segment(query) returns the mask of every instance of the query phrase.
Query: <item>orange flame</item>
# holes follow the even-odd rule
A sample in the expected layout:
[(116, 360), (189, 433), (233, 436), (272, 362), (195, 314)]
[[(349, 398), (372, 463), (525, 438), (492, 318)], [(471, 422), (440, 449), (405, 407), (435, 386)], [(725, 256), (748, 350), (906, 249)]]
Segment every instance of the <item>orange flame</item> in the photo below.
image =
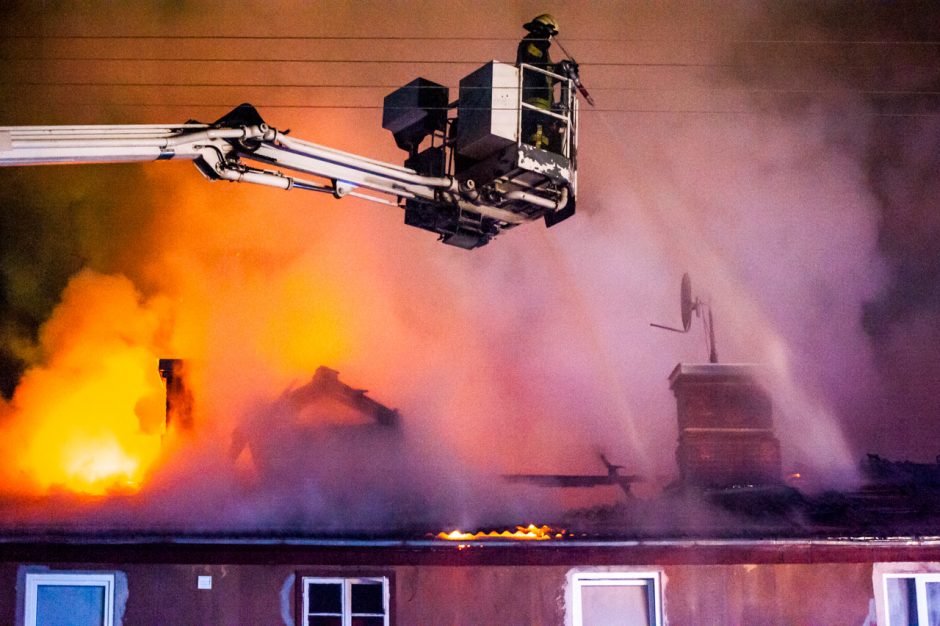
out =
[(562, 539), (566, 534), (565, 529), (554, 529), (548, 525), (537, 526), (530, 524), (526, 526), (517, 526), (515, 531), (506, 530), (500, 531), (480, 531), (471, 533), (455, 530), (448, 532), (440, 532), (435, 536), (439, 539), (453, 541), (469, 541), (493, 539), (531, 540), (540, 541), (554, 539)]
[(163, 422), (163, 386), (155, 367), (156, 358), (149, 344), (158, 325), (153, 313), (142, 308), (138, 295), (127, 279), (82, 272), (73, 279), (63, 296), (63, 302), (42, 331), (41, 344), (48, 358), (25, 373), (9, 408), (12, 419), (6, 440), (19, 471), (14, 481), (7, 481), (7, 488), (46, 491), (57, 488), (92, 495), (137, 491), (145, 473), (159, 454)]

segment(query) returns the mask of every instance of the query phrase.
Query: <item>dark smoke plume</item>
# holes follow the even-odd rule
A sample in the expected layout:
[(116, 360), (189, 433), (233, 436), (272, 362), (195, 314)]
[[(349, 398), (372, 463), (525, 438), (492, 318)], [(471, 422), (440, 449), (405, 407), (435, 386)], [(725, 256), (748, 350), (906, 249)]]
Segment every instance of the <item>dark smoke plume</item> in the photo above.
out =
[(940, 158), (940, 8), (933, 2), (854, 3), (848, 2), (770, 4), (754, 24), (753, 31), (765, 44), (742, 43), (733, 54), (739, 78), (757, 91), (755, 98), (766, 108), (791, 116), (824, 114), (830, 141), (863, 166), (865, 186), (874, 200), (878, 252), (886, 272), (880, 293), (867, 301), (858, 315), (871, 344), (883, 391), (848, 417), (858, 447), (871, 446), (880, 440), (891, 454), (913, 454), (927, 461), (940, 451), (937, 445), (937, 418), (940, 413), (940, 358), (935, 347), (940, 339)]

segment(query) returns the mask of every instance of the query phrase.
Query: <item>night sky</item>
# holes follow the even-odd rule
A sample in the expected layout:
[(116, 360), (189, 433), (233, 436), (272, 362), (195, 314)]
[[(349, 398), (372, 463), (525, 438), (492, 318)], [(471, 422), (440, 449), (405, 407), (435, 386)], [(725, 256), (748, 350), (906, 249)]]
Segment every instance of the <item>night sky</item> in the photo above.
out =
[[(340, 370), (345, 380), (402, 411), (418, 449), (431, 446), (441, 472), (597, 472), (597, 451), (660, 484), (674, 477), (675, 404), (666, 379), (675, 364), (708, 359), (699, 320), (687, 336), (657, 331), (648, 322), (677, 324), (679, 280), (688, 270), (695, 293), (712, 303), (721, 362), (762, 364), (769, 372), (785, 466), (827, 481), (848, 473), (867, 452), (931, 463), (940, 452), (940, 177), (940, 10), (934, 3), (826, 2), (623, 3), (447, 2), (156, 2), (151, 11), (51, 1), (14, 6), (0, 27), (0, 125), (160, 123), (215, 120), (240, 102), (253, 102), (269, 124), (307, 140), (395, 163), (404, 158), (381, 123), (381, 97), (419, 75), (455, 89), (460, 78), (490, 59), (513, 60), (524, 22), (547, 10), (559, 18), (562, 43), (576, 58), (597, 106), (581, 108), (578, 215), (553, 229), (529, 223), (472, 252), (441, 246), (432, 234), (403, 226), (401, 211), (357, 200), (205, 182), (189, 163), (39, 167), (0, 170), (0, 388), (4, 396), (0, 449), (15, 448), (41, 430), (44, 409), (29, 402), (105, 369), (106, 345), (132, 346), (154, 370), (141, 375), (152, 388), (159, 356), (185, 357), (194, 364), (201, 432), (226, 435), (322, 364)], [(152, 437), (153, 389), (131, 403), (130, 426)], [(5, 473), (30, 473), (12, 460)]]

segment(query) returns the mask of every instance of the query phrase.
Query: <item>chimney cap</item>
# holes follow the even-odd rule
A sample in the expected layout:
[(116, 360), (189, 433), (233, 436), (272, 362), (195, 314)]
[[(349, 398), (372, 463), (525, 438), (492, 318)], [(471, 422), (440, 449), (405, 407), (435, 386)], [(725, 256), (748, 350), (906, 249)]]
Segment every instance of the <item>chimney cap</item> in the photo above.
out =
[(687, 378), (708, 379), (756, 379), (766, 376), (767, 372), (766, 368), (760, 364), (746, 363), (731, 364), (725, 363), (678, 363), (668, 378), (671, 387), (675, 385), (678, 380)]

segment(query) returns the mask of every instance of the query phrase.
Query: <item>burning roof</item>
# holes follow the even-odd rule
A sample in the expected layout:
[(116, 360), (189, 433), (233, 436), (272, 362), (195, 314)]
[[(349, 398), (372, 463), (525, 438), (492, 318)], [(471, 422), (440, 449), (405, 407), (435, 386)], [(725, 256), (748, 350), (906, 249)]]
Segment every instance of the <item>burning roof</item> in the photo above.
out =
[[(13, 397), (0, 408), (4, 517), (13, 528), (43, 501), (64, 527), (81, 511), (88, 527), (148, 525), (198, 533), (209, 516), (232, 520), (232, 529), (304, 532), (406, 527), (406, 518), (439, 511), (432, 530), (541, 524), (562, 518), (564, 487), (520, 498), (503, 496), (493, 477), (508, 473), (591, 475), (595, 447), (616, 451), (652, 488), (675, 478), (675, 421), (663, 376), (689, 346), (640, 328), (672, 306), (671, 283), (689, 266), (722, 304), (722, 353), (766, 363), (774, 380), (781, 468), (803, 474), (800, 485), (835, 529), (863, 518), (840, 478), (866, 449), (894, 459), (932, 459), (937, 451), (937, 264), (935, 48), (920, 41), (933, 12), (887, 3), (862, 7), (850, 24), (832, 4), (803, 4), (736, 12), (688, 7), (692, 18), (677, 22), (666, 8), (644, 8), (625, 26), (635, 33), (666, 33), (658, 40), (626, 41), (638, 55), (668, 61), (637, 70), (656, 85), (656, 107), (622, 85), (614, 62), (624, 41), (622, 7), (598, 4), (591, 15), (565, 21), (593, 32), (583, 65), (610, 94), (611, 104), (584, 121), (579, 195), (584, 217), (549, 242), (529, 231), (472, 259), (457, 257), (400, 228), (392, 215), (263, 193), (235, 194), (170, 170), (160, 179), (133, 167), (4, 172), (0, 286), (3, 387)], [(233, 96), (230, 85), (204, 86), (207, 64), (190, 60), (219, 53), (216, 37), (191, 37), (171, 68), (180, 85), (163, 89), (168, 65), (150, 60), (152, 38), (126, 38), (131, 33), (198, 33), (207, 7), (154, 14), (128, 4), (114, 20), (108, 12), (35, 11), (22, 4), (5, 23), (12, 31), (39, 34), (31, 61), (10, 38), (4, 60), (11, 84), (50, 82), (11, 91), (1, 123), (104, 122), (179, 120), (181, 101), (208, 109)], [(398, 444), (369, 417), (326, 433), (292, 424), (305, 418), (271, 399), (325, 362), (409, 415)], [(486, 11), (437, 5), (430, 20), (360, 19), (389, 14), (385, 3), (365, 3), (352, 22), (295, 22), (304, 37), (334, 36), (336, 27), (372, 38), (385, 29), (431, 35), (444, 23), (494, 28), (492, 41), (455, 33), (453, 59), (504, 58), (514, 50), (498, 37), (516, 22), (481, 23)], [(378, 112), (365, 106), (303, 109), (288, 88), (238, 94), (287, 108), (294, 130), (332, 145), (371, 154)], [(167, 353), (193, 357), (194, 438), (166, 446), (162, 387), (152, 363)], [(363, 84), (384, 84), (423, 52), (404, 39), (387, 59), (369, 58), (369, 41), (317, 40), (331, 59), (352, 59)], [(232, 471), (228, 444), (243, 419), (271, 465), (272, 484), (250, 489)], [(292, 50), (278, 19), (257, 19), (259, 40), (236, 38), (224, 50), (236, 64)], [(683, 467), (706, 476), (725, 445), (689, 432)], [(664, 505), (647, 525), (605, 509), (584, 514), (627, 532), (683, 517)], [(335, 66), (308, 63), (311, 89), (336, 84)], [(238, 35), (244, 20), (232, 14), (216, 16), (221, 34)], [(763, 476), (777, 467), (776, 445), (765, 438), (767, 451)], [(72, 37), (67, 25), (80, 24), (103, 39)], [(342, 104), (364, 92), (358, 83), (335, 94)], [(833, 489), (825, 499), (803, 481)], [(733, 447), (739, 459), (761, 448)], [(704, 105), (688, 111), (690, 92)], [(132, 75), (136, 88), (113, 83)], [(331, 520), (327, 510), (352, 512)], [(651, 508), (637, 496), (634, 510)], [(112, 54), (126, 61), (94, 61)]]

